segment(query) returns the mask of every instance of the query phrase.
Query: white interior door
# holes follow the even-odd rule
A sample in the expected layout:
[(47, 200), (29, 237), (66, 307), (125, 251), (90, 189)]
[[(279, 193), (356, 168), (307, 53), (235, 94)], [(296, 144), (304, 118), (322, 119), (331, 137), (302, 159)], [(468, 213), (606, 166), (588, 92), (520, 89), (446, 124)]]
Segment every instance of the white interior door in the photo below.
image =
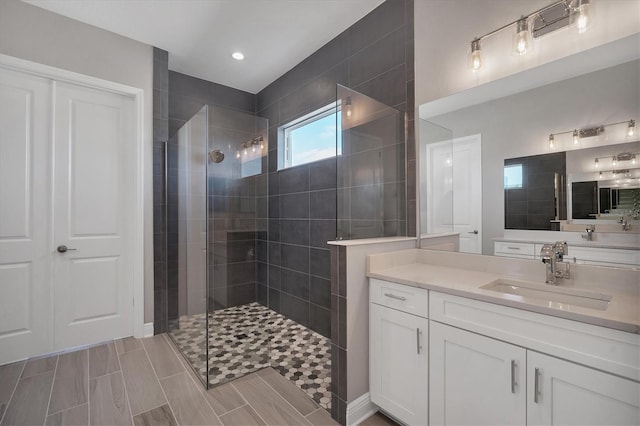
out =
[(0, 364), (47, 352), (52, 346), (53, 336), (51, 322), (51, 266), (52, 254), (49, 241), (50, 171), (50, 120), (51, 84), (49, 80), (0, 68)]
[[(63, 349), (132, 335), (133, 284), (131, 240), (135, 224), (135, 190), (132, 184), (135, 180), (134, 150), (133, 99), (119, 94), (63, 83), (55, 83), (54, 119), (55, 123), (54, 144), (54, 247), (57, 247), (55, 257), (54, 299), (55, 349)], [(66, 252), (61, 252), (61, 246), (69, 247)]]
[(460, 243), (459, 252), (482, 254), (482, 181), (481, 158), (481, 135), (478, 134), (453, 140), (453, 231), (459, 233)]

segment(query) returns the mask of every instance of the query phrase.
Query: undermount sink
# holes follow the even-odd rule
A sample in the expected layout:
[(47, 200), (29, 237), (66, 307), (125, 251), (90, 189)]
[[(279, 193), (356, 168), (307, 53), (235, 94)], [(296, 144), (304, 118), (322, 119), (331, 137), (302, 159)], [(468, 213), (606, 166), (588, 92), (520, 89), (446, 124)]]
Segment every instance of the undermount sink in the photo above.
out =
[(531, 299), (538, 301), (546, 302), (548, 306), (558, 309), (565, 309), (571, 306), (575, 306), (605, 311), (613, 297), (605, 294), (557, 286), (541, 285), (536, 284), (504, 279), (499, 279), (479, 288), (511, 295), (519, 296), (524, 300)]

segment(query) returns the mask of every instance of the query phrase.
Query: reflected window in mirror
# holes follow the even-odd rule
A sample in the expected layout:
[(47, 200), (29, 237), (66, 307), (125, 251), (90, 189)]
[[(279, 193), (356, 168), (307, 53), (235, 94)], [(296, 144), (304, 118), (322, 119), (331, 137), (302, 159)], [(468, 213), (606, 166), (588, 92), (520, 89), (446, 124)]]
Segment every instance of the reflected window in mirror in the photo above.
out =
[(512, 164), (504, 167), (504, 189), (519, 189), (523, 187), (523, 171), (522, 164)]

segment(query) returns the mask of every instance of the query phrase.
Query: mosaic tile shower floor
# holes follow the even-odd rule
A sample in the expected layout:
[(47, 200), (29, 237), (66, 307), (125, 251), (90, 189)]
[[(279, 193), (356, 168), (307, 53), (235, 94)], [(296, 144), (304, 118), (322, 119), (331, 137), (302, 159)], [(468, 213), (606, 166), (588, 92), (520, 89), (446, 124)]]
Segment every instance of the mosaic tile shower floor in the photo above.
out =
[[(331, 402), (331, 343), (329, 339), (297, 323), (258, 303), (249, 304), (216, 311), (209, 316), (210, 339), (209, 344), (209, 383), (214, 387), (263, 368), (271, 366), (314, 399), (323, 408), (330, 410)], [(177, 329), (175, 323), (171, 325), (169, 333), (190, 363), (202, 377), (206, 377), (206, 358), (205, 313), (181, 317)]]

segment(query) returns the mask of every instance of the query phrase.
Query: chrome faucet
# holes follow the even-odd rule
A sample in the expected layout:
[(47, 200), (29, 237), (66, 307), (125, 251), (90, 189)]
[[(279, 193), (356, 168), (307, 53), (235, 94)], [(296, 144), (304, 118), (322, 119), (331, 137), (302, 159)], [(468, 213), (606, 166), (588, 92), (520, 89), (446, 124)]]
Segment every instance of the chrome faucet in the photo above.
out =
[(595, 231), (595, 224), (589, 224), (591, 225), (587, 225), (585, 230), (586, 232), (586, 234), (581, 234), (581, 236), (582, 238), (587, 240), (588, 241), (592, 241), (593, 239), (593, 235)]
[[(548, 244), (543, 245), (540, 252), (542, 261), (546, 266), (546, 283), (552, 285), (557, 285), (557, 278), (570, 278), (570, 267), (568, 263), (563, 262), (563, 257), (568, 254), (568, 244), (564, 241), (558, 241), (552, 245)], [(565, 265), (562, 267), (559, 265)]]

